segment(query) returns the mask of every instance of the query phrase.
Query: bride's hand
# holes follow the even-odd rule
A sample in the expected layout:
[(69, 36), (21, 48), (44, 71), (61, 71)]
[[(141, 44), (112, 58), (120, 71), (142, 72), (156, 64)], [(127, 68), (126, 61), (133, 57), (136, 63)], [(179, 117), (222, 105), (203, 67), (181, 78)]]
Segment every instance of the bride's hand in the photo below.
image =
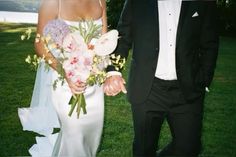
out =
[(76, 83), (72, 82), (69, 78), (66, 78), (66, 80), (68, 84), (68, 85), (70, 88), (72, 93), (75, 94), (80, 94), (84, 92), (86, 88), (86, 84), (84, 83)]

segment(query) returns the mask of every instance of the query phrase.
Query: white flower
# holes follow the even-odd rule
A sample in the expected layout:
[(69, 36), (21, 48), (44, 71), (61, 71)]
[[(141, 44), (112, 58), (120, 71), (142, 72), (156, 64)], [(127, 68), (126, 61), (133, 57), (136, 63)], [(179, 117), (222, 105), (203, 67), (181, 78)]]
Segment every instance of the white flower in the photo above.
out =
[(118, 35), (118, 31), (116, 30), (112, 30), (102, 35), (97, 41), (94, 46), (94, 50), (95, 54), (99, 56), (103, 56), (111, 54), (115, 49), (117, 45)]
[(25, 35), (21, 35), (21, 40), (23, 40), (27, 37)]
[(31, 62), (31, 56), (29, 54), (25, 60), (25, 62), (30, 64)]

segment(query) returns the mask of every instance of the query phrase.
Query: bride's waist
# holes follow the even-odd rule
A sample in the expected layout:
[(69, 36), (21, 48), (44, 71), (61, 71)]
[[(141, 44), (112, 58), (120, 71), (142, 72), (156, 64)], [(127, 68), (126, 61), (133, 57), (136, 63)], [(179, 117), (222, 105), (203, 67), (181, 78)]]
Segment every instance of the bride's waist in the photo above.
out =
[[(89, 95), (95, 92), (97, 88), (102, 88), (102, 85), (94, 84), (96, 85), (89, 86), (91, 85), (87, 85), (85, 91), (83, 92), (85, 95)], [(62, 90), (65, 90), (71, 93), (71, 90), (66, 80), (61, 81), (63, 80), (57, 82), (57, 88), (62, 88)], [(55, 90), (57, 90), (56, 87)]]
[[(40, 64), (40, 69), (41, 67), (40, 71), (44, 71), (44, 73), (47, 73), (46, 77), (47, 77), (49, 78), (45, 80), (49, 80), (49, 79), (52, 81), (49, 81), (51, 85), (54, 89), (55, 90), (57, 90), (57, 88), (62, 88), (64, 90), (71, 92), (70, 88), (66, 80), (64, 79), (58, 79), (61, 78), (60, 74), (55, 70), (49, 66), (48, 68), (47, 65), (43, 60)], [(102, 88), (102, 85), (101, 85), (96, 84), (91, 86), (87, 85), (85, 92), (85, 94), (87, 93), (91, 93), (93, 91), (97, 88)]]

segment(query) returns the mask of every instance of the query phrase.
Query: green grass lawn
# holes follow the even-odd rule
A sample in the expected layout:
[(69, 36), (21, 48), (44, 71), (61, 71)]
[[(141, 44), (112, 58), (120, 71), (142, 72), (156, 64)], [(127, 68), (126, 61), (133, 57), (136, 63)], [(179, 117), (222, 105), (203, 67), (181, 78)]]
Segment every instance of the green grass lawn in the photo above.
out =
[[(35, 142), (34, 138), (36, 134), (31, 132), (23, 131), (17, 115), (17, 108), (22, 107), (26, 107), (29, 105), (33, 88), (35, 74), (24, 61), (25, 57), (29, 54), (33, 54), (33, 40), (21, 42), (20, 36), (29, 25), (9, 24), (0, 23), (0, 157), (9, 156), (28, 156), (28, 150)], [(221, 37), (221, 42), (218, 63), (214, 81), (211, 87), (211, 92), (207, 94), (205, 105), (205, 109), (203, 135), (203, 148), (202, 157), (232, 157), (236, 156), (236, 69), (236, 38)], [(105, 108), (106, 112), (103, 138), (98, 157), (131, 157), (133, 130), (130, 105), (126, 100), (125, 95), (121, 94), (116, 97), (106, 97), (106, 101)], [(162, 130), (160, 145), (163, 146), (170, 140), (169, 130), (166, 123)], [(129, 64), (123, 74), (127, 79)]]

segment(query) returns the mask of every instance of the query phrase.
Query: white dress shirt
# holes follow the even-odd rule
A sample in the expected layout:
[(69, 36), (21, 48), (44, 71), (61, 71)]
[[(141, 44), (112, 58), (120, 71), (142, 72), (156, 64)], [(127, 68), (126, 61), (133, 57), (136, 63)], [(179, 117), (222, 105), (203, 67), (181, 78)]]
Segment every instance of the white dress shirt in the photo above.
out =
[(159, 56), (156, 70), (155, 75), (158, 78), (165, 80), (177, 80), (176, 69), (176, 51), (175, 53), (176, 45), (176, 40), (177, 30), (179, 19), (181, 8), (182, 1), (180, 0), (158, 0), (159, 25)]

